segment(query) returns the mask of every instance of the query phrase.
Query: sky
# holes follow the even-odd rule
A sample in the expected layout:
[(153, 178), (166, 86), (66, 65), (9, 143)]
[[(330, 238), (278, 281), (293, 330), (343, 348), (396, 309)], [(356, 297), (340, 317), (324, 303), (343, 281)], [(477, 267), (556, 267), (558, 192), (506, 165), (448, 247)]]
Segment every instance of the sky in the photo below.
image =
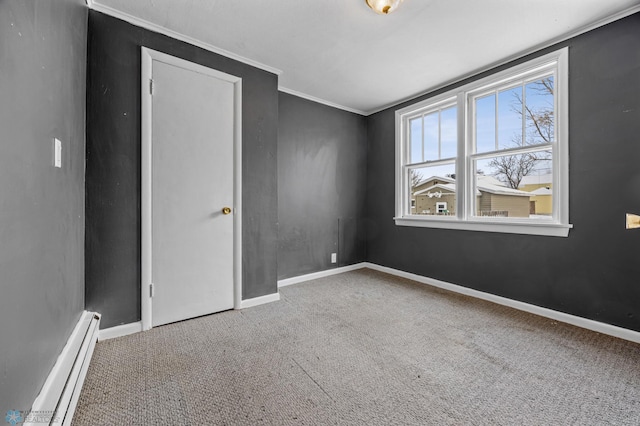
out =
[[(523, 138), (523, 124), (522, 115), (515, 110), (522, 110), (522, 98), (529, 108), (534, 111), (553, 109), (553, 95), (539, 90), (538, 80), (503, 90), (490, 92), (472, 99), (475, 107), (475, 131), (476, 154), (521, 146)], [(457, 109), (455, 105), (450, 105), (410, 121), (411, 142), (410, 151), (410, 163), (451, 159), (451, 164), (443, 166), (422, 167), (416, 170), (425, 178), (436, 175), (441, 176), (455, 173), (455, 160), (457, 148)], [(527, 118), (525, 125), (525, 137), (528, 144), (543, 143), (543, 139), (535, 133), (532, 119)], [(541, 161), (532, 174), (545, 174), (550, 172), (548, 161)], [(477, 168), (488, 174), (494, 174), (487, 160), (479, 160)]]

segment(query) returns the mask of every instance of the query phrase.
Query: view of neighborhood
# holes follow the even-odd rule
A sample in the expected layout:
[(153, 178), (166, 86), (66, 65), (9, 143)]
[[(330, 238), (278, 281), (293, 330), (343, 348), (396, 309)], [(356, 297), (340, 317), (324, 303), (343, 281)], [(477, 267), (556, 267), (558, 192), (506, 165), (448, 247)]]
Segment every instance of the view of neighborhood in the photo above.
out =
[[(552, 213), (552, 175), (547, 173), (527, 176), (522, 177), (518, 189), (513, 189), (493, 176), (480, 174), (477, 175), (476, 192), (476, 215), (487, 217), (524, 217), (538, 219), (548, 218)], [(411, 203), (411, 214), (420, 215), (431, 215), (454, 216), (456, 205), (456, 190), (455, 175), (447, 176), (431, 176), (425, 179), (416, 179), (412, 186)]]
[[(471, 98), (474, 106), (472, 111), (474, 126), (473, 147), (471, 151), (472, 170), (475, 170), (475, 204), (471, 210), (476, 216), (542, 219), (548, 219), (552, 214), (552, 179), (553, 151), (551, 146), (555, 141), (555, 102), (554, 95), (555, 77), (550, 74), (534, 80), (495, 89)], [(456, 216), (457, 201), (455, 159), (457, 155), (457, 133), (456, 106), (446, 106), (412, 119), (410, 123), (411, 142), (409, 155), (411, 166), (409, 173), (410, 212), (414, 215)]]

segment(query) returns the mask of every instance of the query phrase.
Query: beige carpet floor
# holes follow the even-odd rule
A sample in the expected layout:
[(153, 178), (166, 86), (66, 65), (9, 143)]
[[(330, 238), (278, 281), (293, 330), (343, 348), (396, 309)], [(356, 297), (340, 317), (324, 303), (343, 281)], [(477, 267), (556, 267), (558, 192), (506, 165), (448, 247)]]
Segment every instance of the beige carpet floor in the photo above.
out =
[(640, 425), (640, 345), (500, 306), (365, 269), (282, 288), (280, 301), (239, 311), (230, 311), (160, 327), (145, 332), (97, 343), (74, 419), (74, 425), (526, 425)]

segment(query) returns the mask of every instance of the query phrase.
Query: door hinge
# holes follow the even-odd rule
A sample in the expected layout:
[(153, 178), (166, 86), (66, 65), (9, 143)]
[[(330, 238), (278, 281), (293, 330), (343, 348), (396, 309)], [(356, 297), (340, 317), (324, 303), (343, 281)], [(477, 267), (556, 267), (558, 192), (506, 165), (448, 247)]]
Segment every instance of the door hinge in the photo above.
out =
[(149, 294), (150, 297), (153, 298), (155, 294), (154, 285), (152, 282), (149, 286), (150, 293)]
[(154, 93), (154, 81), (155, 80), (151, 79), (149, 81), (149, 89), (150, 95), (153, 95)]

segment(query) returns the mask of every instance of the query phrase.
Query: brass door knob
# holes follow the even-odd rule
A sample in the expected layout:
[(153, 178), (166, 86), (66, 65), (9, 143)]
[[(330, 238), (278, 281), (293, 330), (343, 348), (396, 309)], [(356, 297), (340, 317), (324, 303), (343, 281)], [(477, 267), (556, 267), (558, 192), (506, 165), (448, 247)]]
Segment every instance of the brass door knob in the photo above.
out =
[(232, 211), (233, 210), (229, 207), (223, 207), (222, 209), (222, 213), (225, 215), (227, 215), (231, 213)]

